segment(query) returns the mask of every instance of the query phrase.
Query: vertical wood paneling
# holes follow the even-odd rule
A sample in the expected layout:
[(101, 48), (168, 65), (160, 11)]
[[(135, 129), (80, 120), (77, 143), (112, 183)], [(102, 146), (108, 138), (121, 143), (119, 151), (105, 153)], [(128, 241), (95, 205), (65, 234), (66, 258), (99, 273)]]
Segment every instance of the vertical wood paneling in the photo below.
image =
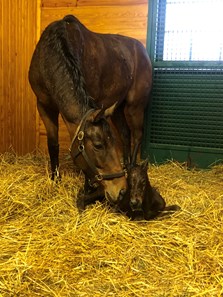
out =
[(7, 151), (11, 145), (18, 154), (24, 154), (35, 149), (36, 145), (36, 105), (33, 94), (28, 82), (28, 69), (32, 53), (36, 43), (37, 25), (37, 1), (21, 0), (14, 1), (12, 0), (1, 0), (1, 7), (0, 32), (1, 38), (0, 42), (1, 46), (0, 93), (0, 152)]
[[(37, 2), (36, 22), (36, 38), (35, 43), (33, 49), (34, 51), (34, 48), (40, 37), (41, 33), (41, 8), (42, 0), (36, 0)], [(37, 108), (36, 109), (36, 147), (39, 148), (40, 146), (40, 133), (41, 121)], [(36, 99), (35, 97), (35, 101), (36, 103)]]
[(0, 147), (3, 151), (3, 145), (5, 137), (4, 132), (4, 128), (3, 124), (4, 120), (4, 116), (3, 105), (4, 107), (3, 96), (4, 91), (3, 86), (4, 82), (3, 69), (3, 30), (3, 9), (4, 5), (3, 1), (0, 1), (0, 41), (0, 81)]

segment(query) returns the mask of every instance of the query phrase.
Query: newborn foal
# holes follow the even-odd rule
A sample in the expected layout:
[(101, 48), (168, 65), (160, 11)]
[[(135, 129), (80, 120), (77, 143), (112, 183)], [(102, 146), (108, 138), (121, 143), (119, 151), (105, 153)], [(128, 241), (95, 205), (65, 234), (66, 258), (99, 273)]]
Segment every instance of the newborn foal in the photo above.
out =
[(166, 207), (165, 201), (155, 188), (152, 187), (149, 181), (147, 173), (148, 167), (148, 161), (145, 161), (140, 164), (135, 165), (128, 170), (128, 187), (129, 187), (127, 195), (120, 207), (121, 210), (126, 212), (128, 216), (134, 219), (140, 212), (143, 213), (144, 219), (149, 220), (154, 218), (159, 215), (165, 215), (160, 212), (164, 211), (175, 211), (180, 209), (178, 205), (174, 205)]

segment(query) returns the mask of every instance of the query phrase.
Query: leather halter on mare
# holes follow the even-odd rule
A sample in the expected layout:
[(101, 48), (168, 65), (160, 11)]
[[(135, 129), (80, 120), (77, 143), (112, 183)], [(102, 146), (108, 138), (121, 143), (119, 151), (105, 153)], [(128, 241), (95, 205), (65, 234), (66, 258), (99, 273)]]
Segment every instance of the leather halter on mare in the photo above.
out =
[[(96, 166), (92, 163), (86, 152), (84, 144), (84, 138), (85, 134), (84, 133), (86, 121), (88, 116), (96, 110), (94, 109), (89, 109), (83, 117), (80, 123), (72, 140), (71, 145), (69, 150), (74, 161), (74, 159), (75, 159), (81, 154), (89, 167), (90, 173), (93, 177), (88, 179), (91, 186), (96, 187), (100, 186), (97, 184), (103, 180), (112, 180), (112, 179), (121, 177), (126, 175), (126, 172), (123, 170), (122, 172), (107, 174), (101, 174), (98, 170)], [(74, 147), (77, 141), (78, 143), (77, 148), (74, 148)]]

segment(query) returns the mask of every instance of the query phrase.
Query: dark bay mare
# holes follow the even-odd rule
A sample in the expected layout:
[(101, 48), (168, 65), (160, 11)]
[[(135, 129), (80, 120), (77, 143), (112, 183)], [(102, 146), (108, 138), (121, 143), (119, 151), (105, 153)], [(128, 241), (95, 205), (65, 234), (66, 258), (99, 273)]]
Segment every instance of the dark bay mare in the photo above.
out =
[(106, 196), (115, 203), (125, 194), (127, 187), (127, 182), (120, 159), (120, 150), (116, 140), (113, 135), (113, 128), (108, 120), (110, 117), (120, 136), (122, 145), (121, 153), (126, 165), (136, 160), (142, 138), (143, 129), (144, 111), (149, 99), (152, 81), (151, 63), (144, 46), (138, 41), (132, 38), (113, 34), (99, 34), (89, 31), (76, 17), (69, 15), (60, 20), (52, 23), (43, 31), (33, 55), (29, 72), (29, 80), (32, 88), (37, 97), (37, 107), (47, 131), (48, 146), (51, 162), (52, 175), (56, 175), (59, 165), (58, 156), (59, 151), (58, 136), (58, 114), (61, 114), (71, 137), (71, 155), (74, 161), (85, 174), (88, 186), (93, 188), (98, 185), (99, 196), (105, 191)]
[(140, 146), (143, 132), (144, 112), (149, 100), (149, 96), (152, 85), (152, 69), (150, 59), (144, 46), (138, 40), (128, 37), (115, 34), (99, 34), (90, 31), (73, 16), (68, 15), (62, 20), (51, 25), (52, 27), (57, 26), (65, 26), (66, 30), (66, 36), (73, 54), (79, 62), (79, 66), (83, 79), (84, 77), (86, 92), (99, 104), (105, 108), (108, 108), (117, 102), (117, 107), (111, 118), (121, 138), (124, 154), (124, 161), (125, 165), (136, 161), (136, 157), (140, 150)]
[(100, 108), (96, 101), (90, 96), (86, 87), (82, 65), (83, 56), (80, 55), (82, 43), (77, 40), (77, 47), (73, 48), (68, 32), (69, 24), (63, 20), (55, 22), (48, 26), (41, 36), (33, 55), (29, 72), (29, 80), (32, 88), (37, 97), (37, 105), (39, 113), (44, 123), (47, 132), (48, 148), (51, 162), (52, 176), (54, 178), (58, 171), (59, 163), (58, 156), (59, 152), (58, 135), (58, 115), (61, 114), (66, 125), (72, 140), (70, 148), (72, 158), (75, 164), (84, 172), (89, 185), (96, 188), (106, 196), (111, 202), (117, 202), (125, 194), (127, 187), (127, 182), (119, 156), (116, 143), (109, 123), (107, 119), (113, 115), (116, 105), (114, 104)]

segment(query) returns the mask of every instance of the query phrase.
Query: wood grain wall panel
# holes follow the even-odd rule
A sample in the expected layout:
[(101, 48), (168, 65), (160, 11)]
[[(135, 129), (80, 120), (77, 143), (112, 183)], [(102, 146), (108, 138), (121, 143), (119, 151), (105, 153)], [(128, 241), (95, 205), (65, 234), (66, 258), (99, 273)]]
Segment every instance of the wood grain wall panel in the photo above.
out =
[[(42, 0), (45, 4), (41, 11), (41, 31), (50, 23), (56, 20), (62, 19), (66, 14), (74, 14), (86, 27), (95, 32), (102, 33), (116, 33), (133, 37), (141, 41), (145, 46), (146, 42), (148, 6), (147, 0), (92, 0), (77, 0), (77, 7), (63, 7), (62, 5), (63, 1), (57, 1), (58, 6), (57, 9), (51, 4), (57, 2), (50, 0)], [(69, 154), (68, 150), (70, 145), (70, 138), (64, 123), (61, 118), (59, 122), (60, 123), (59, 136), (61, 154)], [(46, 142), (47, 144), (45, 128), (42, 122), (40, 122), (39, 130), (40, 128), (39, 145), (40, 149), (45, 151), (47, 147)]]
[(41, 6), (44, 7), (76, 7), (77, 5), (77, 0), (59, 0), (61, 1), (55, 0), (42, 0)]
[[(148, 2), (148, 0), (92, 0), (77, 0), (77, 6), (123, 6), (143, 4), (147, 4)], [(49, 0), (45, 0), (47, 1)]]
[(61, 1), (55, 0), (42, 0), (41, 6), (44, 7), (67, 7), (86, 6), (123, 6), (143, 4), (147, 4), (148, 2), (148, 0), (59, 0)]
[(23, 0), (1, 0), (0, 37), (1, 35), (0, 44), (0, 57), (1, 62), (0, 77), (0, 152), (5, 152), (12, 146), (15, 151), (19, 154), (24, 154), (35, 149), (36, 145), (36, 112), (34, 96), (28, 82), (28, 71), (30, 60), (36, 41), (36, 27), (37, 5), (35, 1)]
[(51, 8), (42, 9), (41, 28), (44, 29), (50, 22), (61, 19), (67, 14), (72, 14), (76, 16), (86, 27), (95, 32), (104, 33), (116, 33), (124, 35), (133, 37), (141, 41), (145, 45), (146, 41), (147, 21), (147, 9), (148, 9), (146, 4), (140, 4), (142, 5), (128, 6), (116, 6), (104, 7), (94, 6), (90, 7), (64, 8), (59, 8), (55, 9)]

